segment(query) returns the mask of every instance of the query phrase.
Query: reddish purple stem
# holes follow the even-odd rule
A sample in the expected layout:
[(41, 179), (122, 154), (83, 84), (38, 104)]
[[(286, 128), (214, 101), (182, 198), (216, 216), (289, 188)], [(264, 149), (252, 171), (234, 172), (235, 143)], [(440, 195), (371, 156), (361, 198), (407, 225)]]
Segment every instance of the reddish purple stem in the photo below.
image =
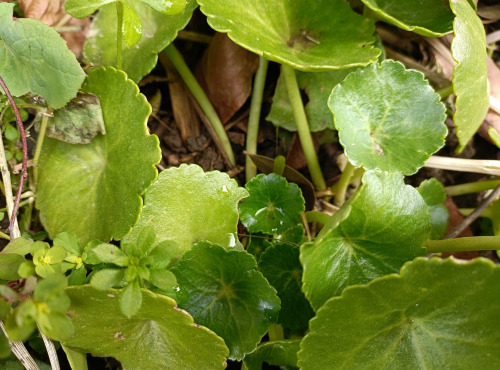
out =
[(3, 79), (0, 76), (0, 85), (3, 89), (8, 98), (14, 112), (16, 118), (18, 129), (20, 133), (22, 144), (22, 150), (23, 154), (22, 161), (22, 167), (20, 180), (16, 195), (9, 226), (10, 238), (12, 242), (13, 239), (13, 232), (16, 219), (16, 215), (18, 210), (24, 182), (28, 178), (27, 167), (27, 159), (28, 155), (27, 150), (27, 144), (25, 132), (23, 124), (17, 107), (12, 96)]

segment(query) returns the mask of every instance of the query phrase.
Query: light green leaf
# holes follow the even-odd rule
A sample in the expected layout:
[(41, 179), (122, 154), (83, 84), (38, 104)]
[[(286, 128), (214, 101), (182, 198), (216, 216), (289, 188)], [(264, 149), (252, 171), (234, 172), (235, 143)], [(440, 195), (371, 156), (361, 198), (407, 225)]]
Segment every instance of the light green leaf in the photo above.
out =
[(67, 47), (66, 43), (55, 30), (39, 21), (32, 19), (19, 19), (15, 21), (12, 18), (14, 4), (1, 2), (0, 7), (0, 73), (13, 96), (20, 96), (30, 92), (42, 96), (52, 108), (60, 108), (75, 96), (85, 77), (84, 73), (74, 55)]
[(138, 43), (142, 36), (143, 31), (141, 21), (137, 14), (135, 12), (127, 3), (128, 2), (123, 1), (123, 26), (122, 30), (125, 42), (130, 46), (134, 45)]
[[(101, 262), (108, 263), (113, 263), (117, 260), (122, 263), (126, 259), (128, 259), (124, 252), (114, 245), (105, 243), (102, 243), (92, 249), (95, 254), (100, 260)], [(120, 263), (119, 266), (126, 266), (126, 264)]]
[(300, 347), (301, 339), (294, 339), (292, 340), (281, 340), (262, 343), (255, 351), (245, 356), (243, 361), (248, 370), (261, 370), (263, 367), (263, 361), (271, 365), (297, 367), (297, 353)]
[(73, 254), (77, 256), (81, 255), (83, 251), (78, 239), (74, 234), (67, 232), (62, 232), (55, 237), (53, 241), (53, 245), (64, 248), (68, 252)]
[[(327, 102), (332, 89), (346, 77), (346, 76), (355, 69), (345, 69), (321, 72), (296, 72), (298, 85), (308, 95), (308, 101), (305, 106), (305, 110), (311, 132), (317, 132), (326, 129), (334, 129), (334, 123)], [(280, 77), (277, 83), (270, 112), (266, 119), (271, 122), (277, 127), (281, 127), (289, 131), (297, 131), (297, 130), (284, 79)]]
[(85, 145), (73, 145), (47, 138), (45, 139), (39, 165), (40, 173), (37, 195), (37, 207), (40, 211), (40, 217), (51, 238), (63, 231), (69, 231), (76, 235), (83, 246), (93, 239), (105, 241), (112, 239), (121, 239), (137, 221), (142, 205), (141, 195), (157, 176), (155, 165), (161, 159), (158, 138), (149, 134), (146, 124), (151, 109), (144, 96), (140, 94), (138, 88), (123, 72), (110, 68), (102, 68), (92, 71), (83, 87), (85, 91), (94, 93), (100, 99), (107, 132), (106, 136), (97, 136), (92, 143)]
[(220, 32), (226, 32), (234, 42), (270, 60), (290, 65), (299, 70), (317, 70), (336, 69), (367, 65), (376, 61), (381, 50), (374, 48), (374, 25), (372, 21), (355, 13), (344, 0), (315, 1), (303, 0), (278, 0), (270, 2), (266, 0), (231, 0), (222, 2), (218, 0), (198, 0), (202, 12), (207, 15), (210, 26)]
[(189, 312), (197, 322), (210, 328), (223, 338), (230, 351), (230, 358), (240, 360), (248, 353), (254, 350), (261, 339), (268, 330), (269, 325), (276, 322), (280, 306), (280, 302), (275, 291), (257, 269), (257, 264), (254, 258), (245, 251), (228, 251), (220, 246), (206, 242), (202, 242), (194, 245), (192, 249), (188, 251), (172, 270), (176, 276), (179, 285), (178, 298), (179, 306)]
[(49, 312), (43, 311), (39, 312), (37, 319), (37, 326), (43, 334), (44, 334), (49, 338), (54, 340), (59, 341), (67, 339), (73, 335), (75, 330), (70, 320), (67, 315), (63, 312), (58, 311), (54, 310), (47, 311)]
[(268, 234), (279, 234), (291, 228), (301, 221), (300, 213), (305, 211), (305, 202), (299, 187), (293, 183), (288, 183), (284, 177), (272, 173), (267, 175), (260, 174), (249, 181), (245, 186), (250, 195), (239, 204), (240, 220), (249, 232), (262, 232)]
[(76, 18), (85, 18), (91, 15), (100, 8), (105, 5), (116, 2), (118, 0), (67, 0), (65, 4), (65, 9), (67, 13)]
[(373, 64), (348, 75), (345, 80), (334, 88), (330, 96), (328, 104), (333, 114), (341, 143), (350, 162), (356, 166), (362, 166), (366, 169), (379, 169), (387, 171), (399, 171), (406, 175), (414, 174), (434, 152), (443, 146), (447, 130), (444, 121), (446, 117), (444, 105), (440, 101), (440, 97), (432, 88), (420, 72), (405, 69), (401, 63), (386, 59), (382, 64)]
[(126, 317), (130, 318), (136, 314), (139, 310), (142, 304), (142, 294), (140, 286), (138, 280), (134, 280), (123, 289), (123, 292), (120, 298), (120, 310)]
[(468, 0), (451, 0), (450, 5), (456, 16), (454, 23), (454, 37), (451, 48), (453, 58), (457, 63), (453, 69), (453, 86), (456, 97), (454, 119), (457, 130), (456, 134), (459, 141), (458, 151), (462, 150), (479, 128), (484, 119), (489, 108), (489, 89), (486, 64), (487, 54), (484, 25), (475, 12)]
[(151, 283), (155, 286), (163, 291), (171, 294), (175, 292), (175, 288), (177, 285), (176, 276), (169, 270), (151, 270)]
[(259, 269), (269, 282), (277, 291), (278, 296), (281, 301), (281, 309), (279, 313), (278, 321), (283, 327), (298, 330), (307, 328), (309, 320), (314, 316), (314, 312), (301, 289), (302, 287), (302, 267), (300, 263), (299, 256), (300, 252), (297, 246), (285, 243), (280, 243), (266, 249), (262, 254), (258, 264)]
[(424, 243), (428, 238), (431, 229), (430, 218), (425, 202), (414, 188), (404, 184), (402, 175), (396, 172), (392, 173), (373, 171), (367, 171), (363, 178), (363, 184), (338, 213), (333, 215), (329, 224), (325, 225), (314, 242), (302, 245), (300, 258), (304, 267), (303, 278), (303, 289), (312, 306), (317, 311), (329, 297), (340, 295), (346, 286), (366, 283), (373, 279), (399, 270), (405, 262), (425, 253)]
[(63, 345), (62, 344), (62, 349), (63, 349), (72, 370), (88, 370), (87, 358), (86, 354), (72, 349)]
[[(132, 46), (123, 45), (123, 69), (127, 74), (129, 78), (137, 82), (151, 71), (157, 63), (158, 54), (176, 38), (178, 31), (184, 29), (191, 18), (192, 12), (197, 7), (196, 0), (187, 0), (187, 4), (184, 10), (176, 15), (165, 15), (138, 1), (127, 3), (139, 17), (143, 28), (143, 36), (137, 44)], [(91, 63), (96, 66), (116, 66), (116, 54), (117, 18), (115, 6), (108, 5), (103, 7), (95, 18), (84, 48), (84, 57), (87, 64)]]
[[(53, 116), (48, 118), (47, 129), (45, 135), (52, 138), (74, 144), (88, 144), (99, 134), (105, 134), (105, 128), (102, 115), (102, 112), (98, 98), (92, 94), (79, 93), (76, 98), (71, 100), (66, 106), (53, 112)], [(43, 115), (47, 113), (44, 112), (37, 115), (35, 121), (35, 128), (39, 131)]]
[(66, 290), (71, 299), (72, 305), (69, 312), (76, 330), (74, 336), (63, 342), (65, 346), (100, 357), (113, 357), (120, 361), (124, 369), (146, 370), (163, 368), (172, 369), (223, 369), (226, 365), (226, 358), (228, 351), (222, 339), (209, 330), (193, 323), (193, 319), (185, 311), (177, 309), (175, 300), (143, 290), (143, 304), (137, 314), (129, 320), (121, 314), (119, 306), (121, 291), (111, 290), (104, 292), (97, 291), (88, 285), (81, 287), (71, 287)]
[(387, 22), (408, 31), (412, 31), (419, 34), (430, 37), (440, 37), (452, 32), (452, 24), (454, 16), (452, 12), (448, 1), (424, 0), (419, 1), (409, 0), (401, 0), (397, 1), (389, 0), (362, 0), (365, 5), (375, 12), (379, 18)]
[(10, 242), (1, 252), (0, 250), (0, 254), (4, 254), (13, 253), (23, 256), (27, 255), (30, 251), (34, 242), (32, 239), (30, 239), (19, 237)]
[(165, 268), (169, 266), (174, 258), (179, 254), (179, 246), (176, 242), (172, 241), (165, 241), (155, 245), (154, 249), (150, 252), (148, 256), (153, 259), (153, 266), (156, 268)]
[(153, 245), (156, 238), (155, 230), (151, 226), (147, 226), (142, 229), (139, 233), (137, 241), (137, 245), (140, 250), (146, 255), (147, 255), (152, 248)]
[(500, 268), (487, 259), (476, 259), (470, 262), (419, 258), (404, 265), (400, 275), (393, 274), (379, 278), (364, 286), (348, 287), (340, 297), (332, 298), (317, 312), (317, 316), (310, 322), (310, 333), (303, 339), (298, 357), (300, 368), (305, 370), (334, 368), (351, 369), (419, 369), (495, 369), (500, 362), (500, 337), (498, 313), (500, 309)]
[(94, 272), (92, 275), (91, 283), (92, 287), (96, 289), (101, 291), (109, 289), (120, 284), (124, 278), (124, 269), (104, 269)]
[(27, 260), (23, 256), (13, 253), (7, 254), (0, 254), (0, 279), (10, 281), (16, 280), (20, 278), (18, 273), (19, 267)]
[(177, 14), (181, 12), (185, 9), (186, 5), (186, 0), (138, 0), (147, 5), (148, 5), (157, 11), (161, 13), (169, 15), (173, 15)]
[(247, 191), (239, 187), (235, 180), (229, 178), (227, 174), (216, 171), (203, 172), (202, 168), (196, 165), (183, 165), (177, 168), (170, 168), (160, 173), (158, 180), (147, 191), (145, 197), (145, 204), (140, 219), (130, 234), (126, 237), (124, 241), (135, 241), (141, 229), (145, 226), (153, 226), (156, 233), (156, 241), (172, 240), (178, 243), (179, 249), (176, 259), (180, 258), (185, 251), (189, 250), (194, 243), (205, 240), (231, 248), (237, 246), (238, 240), (236, 233), (238, 220), (237, 202), (247, 195)]

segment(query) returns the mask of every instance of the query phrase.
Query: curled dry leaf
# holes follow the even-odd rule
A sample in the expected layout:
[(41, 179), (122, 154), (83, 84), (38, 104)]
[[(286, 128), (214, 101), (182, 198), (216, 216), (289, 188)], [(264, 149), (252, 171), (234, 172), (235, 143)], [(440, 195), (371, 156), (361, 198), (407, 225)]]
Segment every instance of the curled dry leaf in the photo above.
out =
[(50, 26), (56, 25), (59, 21), (65, 14), (64, 9), (64, 4), (65, 0), (19, 0), (18, 2), (21, 9), (24, 13), (25, 17), (34, 19), (38, 19)]
[(196, 71), (196, 76), (218, 113), (222, 123), (226, 123), (241, 107), (245, 103), (251, 92), (252, 86), (252, 77), (258, 67), (258, 56), (237, 45), (225, 34), (217, 33), (205, 53)]

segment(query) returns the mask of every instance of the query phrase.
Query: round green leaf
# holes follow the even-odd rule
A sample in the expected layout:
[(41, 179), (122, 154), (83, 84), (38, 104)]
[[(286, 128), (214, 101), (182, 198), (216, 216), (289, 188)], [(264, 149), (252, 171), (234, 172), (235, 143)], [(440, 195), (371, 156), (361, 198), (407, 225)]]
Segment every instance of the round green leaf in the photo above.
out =
[[(137, 44), (131, 46), (123, 45), (123, 70), (127, 73), (128, 77), (136, 82), (149, 73), (156, 66), (159, 53), (176, 38), (178, 31), (184, 29), (191, 18), (192, 12), (197, 7), (196, 0), (187, 0), (187, 5), (181, 13), (174, 15), (168, 15), (157, 12), (153, 8), (138, 1), (128, 2), (129, 7), (138, 15), (143, 28), (142, 37)], [(116, 54), (117, 20), (116, 7), (112, 4), (103, 7), (95, 18), (84, 47), (84, 57), (87, 64), (91, 63), (97, 66), (116, 66), (117, 55)]]
[(314, 312), (305, 297), (302, 291), (302, 266), (299, 259), (300, 250), (297, 246), (286, 243), (280, 243), (271, 247), (267, 248), (261, 256), (258, 264), (259, 269), (269, 282), (277, 291), (278, 296), (281, 301), (281, 308), (278, 319), (278, 323), (287, 328), (296, 329), (302, 329), (306, 328), (310, 319), (314, 316)]
[(245, 187), (251, 195), (239, 204), (240, 216), (240, 220), (249, 232), (262, 232), (268, 234), (272, 234), (281, 233), (295, 226), (301, 221), (300, 213), (305, 211), (305, 202), (299, 187), (295, 183), (290, 183), (283, 177), (273, 173), (266, 175), (261, 173), (248, 182)]
[(457, 130), (456, 134), (460, 144), (458, 150), (461, 151), (476, 132), (482, 123), (489, 108), (489, 96), (490, 96), (486, 65), (487, 55), (484, 25), (472, 7), (468, 0), (451, 0), (450, 5), (456, 16), (454, 23), (454, 37), (451, 48), (453, 58), (457, 63), (453, 69), (453, 86), (456, 97), (454, 119)]
[(37, 195), (37, 207), (40, 211), (40, 217), (51, 238), (63, 231), (70, 231), (79, 238), (82, 246), (94, 239), (105, 241), (112, 239), (121, 239), (137, 221), (142, 205), (141, 195), (157, 176), (155, 165), (161, 158), (158, 138), (149, 134), (146, 124), (151, 108), (143, 95), (139, 93), (138, 87), (121, 72), (111, 68), (103, 68), (92, 71), (84, 85), (84, 89), (97, 95), (100, 100), (107, 132), (106, 136), (98, 136), (88, 145), (73, 145), (48, 138), (45, 139), (39, 165), (40, 174)]
[(276, 322), (280, 306), (280, 302), (275, 291), (257, 269), (257, 264), (254, 258), (245, 251), (228, 251), (220, 246), (204, 242), (195, 244), (192, 249), (188, 251), (172, 270), (176, 276), (179, 286), (178, 299), (180, 307), (187, 310), (197, 322), (210, 328), (224, 339), (230, 351), (230, 358), (240, 360), (248, 353), (254, 350), (261, 339), (268, 330), (269, 325)]
[(375, 41), (373, 21), (356, 14), (344, 0), (315, 1), (303, 0), (288, 1), (284, 0), (269, 1), (265, 0), (228, 0), (222, 2), (218, 0), (198, 0), (202, 12), (207, 15), (210, 26), (220, 32), (225, 32), (236, 43), (270, 60), (291, 65), (298, 70), (315, 70), (336, 69), (367, 65), (376, 61), (380, 51), (372, 46)]
[(452, 24), (454, 16), (452, 12), (448, 1), (424, 0), (417, 1), (413, 0), (401, 0), (397, 1), (389, 0), (362, 0), (365, 5), (375, 12), (378, 17), (385, 21), (408, 31), (412, 31), (419, 34), (430, 37), (440, 37), (452, 32)]
[(303, 339), (298, 357), (300, 369), (362, 368), (379, 369), (425, 369), (496, 369), (500, 361), (500, 337), (498, 313), (500, 309), (500, 268), (487, 259), (477, 259), (471, 262), (419, 258), (401, 268), (401, 275), (392, 274), (375, 280), (368, 285), (351, 287), (345, 290), (341, 297), (332, 298), (317, 312), (317, 316), (310, 322), (310, 333)]
[(328, 104), (333, 114), (341, 143), (350, 162), (357, 166), (362, 166), (366, 169), (379, 169), (389, 171), (399, 171), (406, 175), (414, 174), (431, 155), (443, 146), (447, 130), (444, 121), (446, 117), (444, 105), (440, 101), (440, 97), (432, 88), (420, 72), (405, 69), (401, 63), (386, 59), (382, 64), (373, 64), (348, 75), (345, 80), (334, 88), (330, 96)]
[(247, 195), (246, 189), (238, 187), (237, 181), (230, 179), (227, 174), (215, 171), (205, 173), (202, 168), (196, 165), (182, 165), (177, 168), (170, 168), (160, 173), (157, 181), (147, 191), (145, 197), (145, 204), (139, 221), (124, 241), (135, 241), (144, 225), (154, 227), (156, 234), (156, 242), (167, 240), (172, 240), (178, 243), (179, 247), (176, 259), (180, 258), (185, 251), (189, 250), (194, 243), (205, 240), (228, 247), (236, 247), (238, 238), (236, 234), (238, 221), (237, 202)]
[(448, 227), (449, 213), (447, 208), (443, 203), (447, 198), (447, 196), (443, 185), (435, 178), (431, 178), (422, 182), (417, 189), (428, 206), (432, 221), (432, 229), (430, 239), (437, 240), (443, 236)]
[(405, 262), (425, 253), (424, 243), (428, 238), (431, 229), (430, 218), (425, 202), (414, 188), (404, 184), (402, 175), (396, 172), (392, 173), (373, 171), (367, 171), (363, 178), (363, 184), (355, 195), (351, 197), (341, 210), (332, 216), (330, 223), (324, 226), (314, 243), (303, 244), (301, 248), (301, 261), (304, 267), (303, 278), (303, 290), (316, 311), (330, 297), (339, 295), (349, 285), (366, 283), (375, 278), (398, 271)]
[(74, 55), (67, 47), (66, 43), (55, 30), (39, 21), (31, 19), (18, 19), (14, 21), (12, 17), (14, 4), (2, 2), (0, 6), (0, 73), (13, 96), (20, 96), (30, 92), (43, 96), (51, 107), (60, 108), (75, 96), (85, 77), (84, 73)]
[(142, 291), (143, 303), (136, 315), (129, 320), (120, 312), (119, 301), (122, 291), (110, 290), (105, 292), (97, 291), (89, 286), (69, 287), (66, 291), (72, 302), (69, 314), (75, 327), (75, 335), (62, 343), (81, 352), (90, 353), (94, 356), (113, 357), (120, 361), (124, 369), (146, 370), (155, 369), (225, 369), (228, 351), (222, 339), (206, 328), (195, 324), (192, 318), (184, 311), (177, 308), (175, 301), (170, 298), (152, 293), (146, 290)]

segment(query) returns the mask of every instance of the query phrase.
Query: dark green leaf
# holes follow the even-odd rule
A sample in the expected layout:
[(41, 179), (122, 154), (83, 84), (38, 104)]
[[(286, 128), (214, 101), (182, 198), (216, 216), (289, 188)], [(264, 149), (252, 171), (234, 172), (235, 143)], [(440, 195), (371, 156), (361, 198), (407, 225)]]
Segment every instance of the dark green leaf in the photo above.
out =
[(406, 69), (401, 63), (386, 59), (381, 65), (373, 64), (348, 75), (345, 80), (334, 88), (330, 96), (328, 104), (334, 116), (336, 128), (339, 132), (339, 140), (345, 150), (346, 155), (352, 164), (369, 169), (379, 169), (389, 171), (399, 171), (406, 175), (414, 174), (434, 152), (443, 146), (447, 130), (444, 121), (446, 117), (445, 108), (438, 95), (424, 78), (422, 73)]
[(264, 175), (260, 174), (248, 182), (245, 186), (251, 195), (239, 204), (240, 216), (240, 220), (247, 229), (251, 232), (262, 232), (268, 234), (282, 233), (300, 222), (300, 213), (305, 211), (304, 199), (299, 188), (296, 184), (290, 183), (283, 177), (273, 174)]
[(183, 257), (172, 270), (176, 276), (179, 284), (178, 301), (180, 307), (188, 311), (197, 322), (210, 328), (222, 337), (230, 350), (230, 359), (242, 359), (246, 353), (253, 351), (262, 337), (267, 331), (270, 324), (276, 322), (280, 306), (276, 292), (257, 269), (257, 264), (254, 258), (245, 251), (227, 250), (223, 247), (205, 242), (201, 242), (194, 245), (191, 250), (185, 253)]
[(266, 342), (262, 344), (253, 352), (244, 357), (243, 361), (248, 370), (261, 370), (263, 367), (263, 361), (271, 365), (297, 367), (297, 353), (300, 347), (301, 339), (295, 339), (293, 340), (285, 340)]
[(113, 357), (120, 361), (124, 369), (148, 370), (153, 369), (225, 369), (228, 351), (222, 339), (209, 330), (193, 323), (193, 319), (184, 311), (177, 309), (175, 300), (143, 290), (143, 306), (133, 318), (129, 319), (122, 315), (119, 306), (121, 291), (112, 290), (105, 292), (96, 291), (90, 285), (80, 287), (71, 287), (66, 290), (71, 299), (72, 305), (69, 313), (76, 330), (74, 336), (63, 342), (64, 346), (100, 357)]
[(68, 285), (81, 285), (85, 282), (87, 272), (85, 268), (83, 267), (82, 267), (78, 269), (74, 269), (68, 276)]
[(440, 37), (452, 32), (452, 24), (454, 16), (452, 12), (448, 1), (424, 0), (419, 1), (409, 0), (400, 0), (396, 2), (389, 0), (362, 0), (364, 4), (374, 11), (382, 20), (395, 25), (405, 30), (414, 32), (425, 36), (434, 37)]
[(253, 255), (256, 259), (258, 261), (261, 255), (266, 249), (272, 245), (272, 244), (269, 237), (268, 236), (260, 235), (250, 235), (248, 244), (247, 245), (247, 252)]
[(298, 357), (300, 369), (356, 369), (360, 368), (383, 369), (429, 368), (438, 369), (495, 369), (500, 362), (500, 332), (498, 328), (498, 313), (500, 309), (500, 268), (488, 260), (478, 259), (468, 262), (461, 261), (419, 258), (404, 265), (400, 275), (393, 274), (379, 278), (364, 286), (355, 286), (347, 288), (340, 297), (332, 298), (317, 312), (317, 316), (310, 322), (310, 333), (303, 339)]
[(374, 171), (367, 171), (363, 178), (363, 184), (342, 208), (341, 210), (333, 215), (329, 224), (325, 225), (314, 242), (301, 245), (301, 261), (304, 267), (303, 279), (304, 285), (303, 290), (316, 311), (330, 297), (339, 295), (349, 285), (365, 283), (377, 277), (398, 271), (405, 262), (425, 253), (424, 243), (428, 238), (431, 228), (431, 222), (427, 207), (422, 198), (414, 188), (403, 183), (403, 174)]
[(302, 267), (299, 258), (299, 247), (285, 243), (280, 243), (266, 249), (259, 261), (259, 269), (269, 282), (277, 291), (278, 296), (281, 301), (281, 309), (279, 314), (278, 321), (283, 327), (297, 330), (306, 328), (310, 319), (314, 316), (314, 312), (304, 295), (301, 289), (302, 285)]
[(353, 12), (346, 2), (342, 0), (319, 1), (299, 0), (292, 1), (280, 0), (269, 2), (265, 0), (227, 0), (223, 2), (216, 0), (199, 0), (200, 9), (208, 18), (209, 26), (220, 32), (227, 32), (229, 37), (238, 44), (270, 60), (288, 64), (299, 70), (318, 70), (335, 69), (366, 65), (376, 61), (380, 50), (372, 47), (375, 40), (373, 36), (374, 28), (373, 22)]
[(0, 6), (0, 74), (13, 95), (20, 96), (30, 92), (43, 96), (51, 107), (60, 108), (75, 96), (85, 77), (84, 73), (74, 55), (67, 47), (66, 43), (55, 30), (39, 21), (30, 19), (18, 19), (14, 21), (12, 17), (14, 4), (2, 2)]

